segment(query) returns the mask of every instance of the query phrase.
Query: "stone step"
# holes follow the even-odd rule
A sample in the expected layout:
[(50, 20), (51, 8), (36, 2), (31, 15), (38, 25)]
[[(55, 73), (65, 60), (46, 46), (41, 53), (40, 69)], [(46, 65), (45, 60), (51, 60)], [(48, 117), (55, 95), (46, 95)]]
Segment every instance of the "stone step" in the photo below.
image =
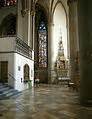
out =
[(1, 92), (6, 91), (10, 89), (9, 87), (2, 87), (0, 90)]
[(12, 95), (16, 95), (20, 92), (16, 91), (12, 91), (14, 92), (7, 93), (6, 96), (9, 97), (14, 96)]
[(13, 89), (9, 89), (4, 91), (1, 93), (6, 94), (11, 93), (16, 90)]
[(0, 84), (0, 99), (5, 99), (12, 98), (16, 97), (15, 98), (21, 94), (21, 92), (10, 87), (10, 86), (2, 84)]

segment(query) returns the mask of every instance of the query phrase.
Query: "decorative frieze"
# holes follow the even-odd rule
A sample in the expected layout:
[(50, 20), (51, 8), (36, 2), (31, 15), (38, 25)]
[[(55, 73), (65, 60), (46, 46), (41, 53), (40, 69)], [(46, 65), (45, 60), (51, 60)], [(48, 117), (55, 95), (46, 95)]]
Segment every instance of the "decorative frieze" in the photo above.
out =
[(17, 37), (15, 40), (16, 42), (16, 47), (15, 48), (17, 52), (30, 58), (31, 60), (32, 58), (32, 50), (24, 41)]

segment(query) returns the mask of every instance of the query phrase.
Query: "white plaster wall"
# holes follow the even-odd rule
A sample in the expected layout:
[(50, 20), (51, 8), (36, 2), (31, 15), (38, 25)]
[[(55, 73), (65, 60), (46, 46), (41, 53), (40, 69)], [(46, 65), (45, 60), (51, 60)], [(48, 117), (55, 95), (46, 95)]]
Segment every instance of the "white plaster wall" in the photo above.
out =
[[(28, 64), (30, 68), (30, 80), (32, 80), (32, 87), (34, 84), (34, 61), (31, 60), (16, 53), (15, 53), (14, 57), (15, 61), (14, 69), (16, 82), (15, 83), (15, 89), (20, 90), (18, 91), (24, 90), (28, 88), (29, 88), (28, 85), (28, 83), (24, 83), (24, 70), (23, 72), (24, 68), (23, 70), (25, 64)], [(18, 67), (20, 67), (20, 71), (19, 72)], [(21, 79), (22, 77), (22, 81), (21, 83)]]
[(51, 57), (53, 57), (52, 62), (53, 62), (53, 66), (54, 66), (54, 62), (56, 61), (58, 51), (58, 47), (59, 45), (58, 44), (61, 39), (60, 40), (60, 36), (62, 36), (62, 40), (64, 48), (64, 54), (67, 59), (67, 28), (66, 19), (66, 15), (63, 7), (61, 3), (59, 3), (59, 5), (58, 3), (54, 12), (53, 21), (54, 24), (53, 29), (54, 29), (53, 32), (52, 49), (53, 49), (52, 52), (53, 56)]
[(15, 42), (14, 44), (15, 40), (15, 37), (3, 37), (5, 38), (0, 38), (0, 43), (1, 41), (0, 46), (0, 52), (3, 52), (8, 51), (6, 52), (10, 51), (14, 51), (14, 46)]
[[(8, 61), (8, 73), (10, 73), (13, 77), (14, 75), (14, 53), (1, 53), (0, 56), (0, 61)], [(8, 82), (9, 85), (13, 87), (14, 87), (14, 79), (9, 76), (7, 77), (9, 77)]]

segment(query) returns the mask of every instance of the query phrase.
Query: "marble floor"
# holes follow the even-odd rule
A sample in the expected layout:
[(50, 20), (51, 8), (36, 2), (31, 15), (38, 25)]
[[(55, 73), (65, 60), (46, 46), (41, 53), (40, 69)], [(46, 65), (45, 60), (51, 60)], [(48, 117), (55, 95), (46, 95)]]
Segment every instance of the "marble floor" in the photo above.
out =
[(79, 94), (75, 91), (70, 90), (68, 87), (57, 85), (41, 85), (38, 87), (23, 91), (23, 93), (15, 99), (11, 98), (11, 99), (4, 100), (0, 100), (0, 119), (92, 119), (92, 107), (84, 107), (79, 104), (78, 95)]

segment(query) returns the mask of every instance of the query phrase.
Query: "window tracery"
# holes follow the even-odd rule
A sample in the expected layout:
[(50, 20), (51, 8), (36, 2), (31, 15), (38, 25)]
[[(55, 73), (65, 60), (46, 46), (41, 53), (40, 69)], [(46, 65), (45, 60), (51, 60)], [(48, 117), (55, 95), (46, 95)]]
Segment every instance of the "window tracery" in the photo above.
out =
[(38, 32), (39, 36), (39, 42), (38, 40), (39, 44), (39, 67), (47, 67), (47, 34), (46, 27), (44, 23), (45, 22), (41, 22), (40, 26), (39, 27), (39, 32), (38, 30), (39, 34)]

